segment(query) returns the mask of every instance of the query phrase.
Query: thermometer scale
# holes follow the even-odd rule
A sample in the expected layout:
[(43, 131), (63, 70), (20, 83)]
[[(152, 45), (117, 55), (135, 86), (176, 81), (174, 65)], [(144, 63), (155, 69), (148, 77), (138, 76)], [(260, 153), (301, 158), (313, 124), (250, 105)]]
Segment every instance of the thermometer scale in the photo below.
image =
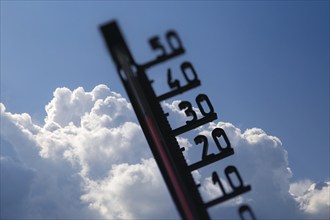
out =
[[(151, 150), (175, 204), (182, 218), (185, 219), (205, 220), (210, 219), (208, 212), (209, 208), (240, 195), (251, 190), (250, 185), (245, 185), (236, 167), (231, 165), (226, 167), (224, 172), (232, 192), (226, 192), (216, 171), (212, 172), (212, 180), (214, 184), (219, 185), (223, 195), (210, 201), (203, 201), (198, 189), (201, 185), (195, 183), (191, 173), (193, 171), (209, 165), (234, 154), (234, 151), (224, 130), (220, 128), (215, 128), (212, 132), (213, 139), (219, 151), (217, 154), (207, 154), (208, 141), (204, 135), (197, 135), (194, 140), (196, 145), (203, 144), (203, 154), (201, 160), (189, 165), (187, 163), (182, 152), (183, 148), (182, 149), (177, 141), (176, 136), (192, 130), (207, 123), (217, 120), (217, 116), (208, 97), (204, 94), (199, 94), (195, 100), (203, 118), (199, 118), (193, 109), (191, 103), (187, 101), (181, 101), (178, 106), (186, 115), (190, 120), (180, 127), (173, 129), (167, 119), (168, 115), (164, 113), (160, 103), (162, 101), (188, 91), (200, 85), (200, 81), (192, 64), (186, 61), (182, 63), (180, 67), (184, 78), (186, 82), (182, 83), (177, 79), (173, 79), (170, 68), (167, 73), (167, 81), (170, 91), (158, 96), (157, 97), (152, 86), (152, 82), (148, 78), (146, 71), (150, 68), (183, 55), (185, 52), (182, 42), (178, 34), (172, 30), (166, 32), (165, 37), (167, 45), (171, 51), (166, 51), (164, 45), (160, 40), (159, 36), (154, 36), (148, 40), (152, 50), (157, 51), (159, 55), (154, 59), (143, 64), (137, 64), (134, 59), (115, 20), (111, 22), (101, 26), (101, 30), (108, 49), (116, 66), (120, 78), (125, 88)], [(241, 205), (238, 211), (241, 219), (256, 219), (252, 210), (248, 205)], [(227, 145), (223, 147), (219, 140), (221, 137)], [(233, 181), (232, 176), (236, 176), (235, 181)]]

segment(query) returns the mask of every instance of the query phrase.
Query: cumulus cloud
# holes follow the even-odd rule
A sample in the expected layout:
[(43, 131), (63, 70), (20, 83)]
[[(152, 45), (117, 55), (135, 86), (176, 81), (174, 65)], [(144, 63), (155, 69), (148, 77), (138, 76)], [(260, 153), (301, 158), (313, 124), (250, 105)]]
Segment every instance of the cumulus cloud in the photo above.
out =
[(113, 165), (107, 177), (101, 181), (96, 181), (88, 180), (85, 186), (87, 192), (81, 199), (90, 203), (90, 207), (99, 211), (104, 217), (112, 219), (145, 219), (164, 218), (164, 217), (172, 219), (178, 217), (171, 202), (169, 196), (165, 191), (165, 187), (161, 176), (155, 162), (152, 158), (147, 159), (142, 159), (141, 163), (134, 164), (130, 165), (126, 163), (115, 165)]
[[(150, 151), (135, 117), (130, 103), (118, 93), (113, 92), (104, 85), (99, 85), (90, 92), (85, 92), (82, 87), (72, 91), (66, 88), (59, 88), (55, 90), (53, 98), (46, 107), (47, 115), (43, 126), (35, 125), (28, 114), (13, 114), (5, 111), (5, 106), (1, 103), (1, 139), (9, 145), (2, 144), (1, 156), (2, 174), (6, 176), (1, 188), (1, 209), (7, 211), (1, 212), (1, 217), (10, 218), (116, 218), (157, 216), (156, 204), (151, 202), (155, 197), (162, 205), (164, 215), (171, 208), (172, 217), (178, 217), (156, 165), (151, 156)], [(7, 175), (20, 175), (23, 171), (27, 177), (25, 183), (7, 177)], [(16, 211), (11, 211), (18, 207), (18, 202), (28, 204)], [(21, 193), (16, 192), (16, 197), (9, 198), (16, 188), (20, 188)], [(138, 178), (132, 179), (130, 175), (135, 173)], [(140, 189), (136, 195), (132, 196), (136, 189)], [(146, 202), (142, 203), (142, 194)], [(11, 199), (16, 202), (10, 203)], [(137, 204), (132, 203), (135, 199)], [(12, 162), (16, 157), (17, 161)]]
[[(99, 85), (89, 92), (80, 87), (72, 91), (67, 88), (59, 88), (54, 91), (53, 98), (45, 107), (47, 115), (43, 125), (36, 125), (28, 113), (16, 114), (6, 111), (4, 104), (0, 104), (1, 116), (1, 218), (105, 218), (109, 219), (164, 218), (175, 218), (179, 217), (154, 160), (129, 102), (119, 94), (112, 91), (105, 85)], [(211, 217), (222, 218), (238, 218), (237, 207), (241, 204), (249, 204), (258, 218), (266, 219), (271, 218), (285, 219), (292, 218), (329, 218), (329, 183), (316, 184), (309, 180), (305, 180), (295, 183), (290, 183), (291, 171), (289, 167), (288, 154), (280, 140), (258, 128), (251, 128), (243, 132), (231, 123), (211, 123), (177, 138), (180, 146), (184, 148), (184, 154), (189, 164), (201, 159), (201, 146), (196, 146), (193, 140), (196, 135), (202, 134), (208, 137), (210, 141), (209, 153), (216, 153), (217, 149), (212, 141), (211, 132), (216, 126), (224, 129), (236, 154), (220, 161), (214, 167), (193, 171), (195, 180), (201, 183), (199, 189), (205, 202), (221, 195), (219, 187), (212, 182), (210, 175), (215, 168), (226, 190), (231, 191), (223, 172), (226, 166), (233, 165), (238, 169), (245, 183), (252, 186), (252, 191), (210, 209)], [(179, 101), (163, 104), (165, 111), (170, 113), (171, 125), (176, 128), (186, 122), (185, 114), (177, 108)], [(198, 117), (201, 117), (200, 111), (196, 110)]]
[[(288, 158), (287, 153), (279, 139), (273, 136), (267, 135), (263, 130), (256, 128), (248, 129), (244, 132), (230, 123), (221, 122), (217, 124), (211, 123), (207, 130), (212, 131), (215, 127), (219, 127), (225, 130), (235, 151), (235, 155), (221, 162), (224, 166), (231, 165), (235, 165), (239, 171), (245, 183), (251, 185), (252, 191), (246, 194), (242, 197), (227, 203), (227, 206), (237, 206), (237, 204), (248, 203), (253, 207), (258, 217), (262, 219), (273, 218), (279, 219), (296, 218), (299, 213), (297, 211), (297, 205), (295, 201), (289, 193), (289, 179), (292, 175), (288, 165)], [(226, 215), (228, 219), (232, 214), (229, 213), (220, 206), (213, 210), (214, 215)], [(209, 179), (205, 179), (205, 189), (206, 193), (211, 184)], [(214, 195), (214, 192), (209, 192), (210, 195)], [(218, 174), (224, 176), (223, 172)]]
[(290, 186), (289, 191), (292, 195), (297, 196), (301, 196), (307, 191), (309, 187), (313, 184), (311, 180), (307, 179), (304, 179), (297, 182), (291, 183)]
[[(295, 199), (299, 204), (301, 210), (308, 216), (314, 219), (325, 219), (329, 218), (330, 209), (330, 181), (326, 182), (318, 183), (306, 184), (312, 182), (308, 180), (292, 183), (292, 187), (290, 187), (290, 191), (293, 195)], [(309, 185), (308, 189), (305, 187)]]

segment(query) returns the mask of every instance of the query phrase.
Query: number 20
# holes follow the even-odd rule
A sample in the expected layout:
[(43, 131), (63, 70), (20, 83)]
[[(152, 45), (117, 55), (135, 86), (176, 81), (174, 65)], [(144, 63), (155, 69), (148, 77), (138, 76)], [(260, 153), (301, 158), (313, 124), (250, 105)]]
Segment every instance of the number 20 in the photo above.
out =
[[(231, 148), (231, 145), (229, 140), (224, 130), (220, 128), (215, 128), (212, 132), (212, 136), (215, 144), (220, 152), (220, 153), (223, 151)], [(214, 155), (213, 153), (209, 154), (207, 153), (208, 151), (208, 147), (209, 145), (207, 137), (203, 135), (199, 135), (194, 138), (194, 140), (195, 144), (199, 144), (203, 143), (202, 160), (204, 160), (208, 158), (209, 157)], [(218, 139), (218, 138), (223, 137), (224, 141), (225, 141), (226, 145), (225, 147), (221, 146), (220, 142)]]

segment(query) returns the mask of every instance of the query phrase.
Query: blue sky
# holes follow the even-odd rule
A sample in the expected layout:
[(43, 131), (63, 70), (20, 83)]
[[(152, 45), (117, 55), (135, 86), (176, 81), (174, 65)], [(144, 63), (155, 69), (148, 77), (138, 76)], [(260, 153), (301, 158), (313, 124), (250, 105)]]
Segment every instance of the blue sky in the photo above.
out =
[[(316, 182), (329, 181), (329, 1), (221, 1), (193, 2), (111, 1), (1, 1), (1, 101), (6, 107), (6, 111), (13, 113), (29, 113), (34, 123), (41, 126), (46, 115), (45, 107), (52, 99), (55, 88), (66, 87), (73, 90), (81, 86), (88, 92), (100, 84), (105, 84), (113, 91), (127, 97), (117, 75), (98, 28), (103, 23), (114, 19), (118, 21), (136, 60), (141, 63), (153, 59), (155, 55), (149, 47), (147, 41), (151, 36), (164, 34), (168, 29), (175, 29), (180, 35), (186, 50), (184, 58), (192, 62), (202, 82), (202, 86), (195, 92), (202, 92), (208, 95), (221, 121), (230, 122), (242, 130), (255, 127), (263, 129), (267, 134), (278, 137), (287, 151), (289, 158), (289, 165), (293, 173), (292, 181), (307, 179)], [(177, 98), (194, 100), (193, 92)]]

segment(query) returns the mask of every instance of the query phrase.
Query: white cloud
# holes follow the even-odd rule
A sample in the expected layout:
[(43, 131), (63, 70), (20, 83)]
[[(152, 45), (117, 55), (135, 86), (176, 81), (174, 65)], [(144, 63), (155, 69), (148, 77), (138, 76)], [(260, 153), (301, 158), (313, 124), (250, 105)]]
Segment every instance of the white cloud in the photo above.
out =
[[(162, 206), (167, 214), (166, 207), (172, 208), (173, 217), (177, 215), (171, 202), (156, 166), (152, 160), (151, 155), (141, 130), (135, 119), (131, 105), (120, 95), (110, 91), (105, 85), (99, 85), (91, 92), (86, 92), (81, 88), (71, 91), (66, 88), (58, 88), (54, 93), (54, 97), (46, 107), (47, 115), (43, 128), (33, 124), (29, 114), (12, 114), (5, 111), (5, 106), (1, 104), (2, 139), (6, 139), (11, 144), (10, 148), (17, 152), (21, 164), (32, 169), (35, 176), (31, 181), (32, 188), (21, 187), (27, 196), (25, 203), (29, 204), (29, 213), (20, 212), (22, 217), (42, 218), (57, 217), (59, 214), (66, 218), (80, 217), (81, 209), (91, 213), (84, 215), (85, 218), (95, 217), (112, 218), (120, 216), (125, 217), (147, 216), (152, 213), (157, 217), (156, 204), (151, 202), (153, 197), (160, 201), (166, 200)], [(140, 194), (144, 196), (146, 203), (139, 203), (144, 209), (136, 209), (137, 205), (127, 203), (134, 190), (139, 188)], [(132, 170), (138, 169), (143, 178), (137, 179), (129, 184), (124, 184)], [(98, 197), (94, 197), (99, 191), (102, 196), (100, 208), (109, 203), (108, 210), (95, 208), (100, 201)], [(72, 200), (79, 203), (81, 207), (73, 207), (67, 204)], [(16, 217), (15, 212), (6, 212), (3, 217)], [(128, 170), (121, 175), (112, 175), (117, 172)], [(15, 186), (7, 181), (4, 185), (11, 187)], [(4, 202), (6, 211), (11, 203)], [(118, 191), (120, 187), (129, 194)], [(161, 193), (153, 194), (152, 188)], [(111, 190), (107, 192), (107, 186), (111, 186)], [(12, 168), (10, 172), (19, 173)], [(16, 200), (23, 199), (23, 194)], [(4, 158), (1, 162), (5, 164), (6, 160)], [(49, 212), (48, 208), (52, 208), (53, 212)], [(125, 209), (115, 208), (116, 207), (126, 207)], [(153, 176), (157, 176), (157, 183)], [(1, 199), (8, 201), (7, 197)], [(2, 190), (8, 190), (2, 186)], [(134, 198), (138, 201), (138, 197)]]
[(97, 212), (90, 211), (85, 208), (88, 206), (80, 201), (80, 195), (83, 193), (80, 187), (81, 179), (77, 174), (77, 170), (65, 161), (57, 161), (41, 158), (38, 153), (39, 148), (31, 133), (20, 126), (20, 117), (5, 112), (1, 116), (1, 182), (1, 219), (25, 218), (65, 218), (93, 218), (99, 216)]
[[(138, 124), (130, 103), (119, 94), (112, 91), (105, 85), (99, 85), (90, 92), (85, 92), (83, 88), (78, 88), (72, 91), (66, 88), (59, 88), (55, 90), (53, 98), (45, 108), (47, 113), (44, 125), (36, 125), (28, 114), (14, 114), (6, 111), (5, 106), (1, 103), (1, 218), (145, 218), (178, 218), (177, 213), (170, 198), (156, 164), (152, 157), (144, 136)], [(224, 218), (237, 218), (238, 204), (249, 203), (259, 218), (305, 218), (326, 217), (329, 209), (329, 184), (320, 187), (320, 184), (308, 189), (312, 182), (307, 180), (290, 185), (291, 172), (289, 166), (288, 155), (279, 138), (266, 134), (263, 130), (256, 128), (249, 129), (243, 132), (232, 124), (221, 122), (217, 124), (212, 123), (178, 138), (180, 145), (186, 148), (184, 152), (189, 164), (201, 156), (201, 146), (196, 146), (192, 139), (199, 133), (210, 137), (210, 152), (216, 152), (210, 133), (217, 126), (225, 130), (235, 151), (235, 155), (220, 161), (217, 166), (221, 167), (219, 174), (221, 180), (226, 181), (222, 170), (228, 165), (235, 165), (246, 183), (252, 185), (252, 191), (242, 196), (211, 209), (212, 216)], [(211, 181), (209, 169), (194, 172), (195, 179), (201, 183), (200, 191), (206, 201), (220, 195), (220, 190)], [(171, 103), (163, 103), (166, 112), (170, 113), (174, 128), (183, 124), (187, 119), (177, 108), (178, 101)], [(226, 190), (230, 190), (229, 185), (224, 182)]]
[[(309, 180), (298, 182), (291, 185), (290, 190), (299, 204), (301, 209), (305, 214), (311, 218), (316, 219), (325, 219), (329, 218), (330, 208), (330, 182), (317, 183), (313, 183)], [(310, 186), (307, 188), (308, 184)]]
[[(257, 217), (264, 219), (272, 217), (277, 219), (296, 218), (297, 214), (297, 210), (295, 201), (289, 193), (289, 180), (291, 173), (288, 164), (288, 160), (287, 153), (278, 138), (268, 135), (263, 130), (256, 128), (248, 129), (244, 132), (229, 123), (221, 122), (217, 124), (212, 123), (208, 129), (211, 130), (216, 127), (220, 127), (224, 129), (235, 151), (235, 155), (229, 158), (224, 159), (223, 166), (232, 165), (236, 166), (240, 173), (245, 183), (251, 185), (252, 191), (244, 195), (244, 202), (250, 203), (256, 213)], [(219, 206), (219, 212), (214, 212), (220, 214), (224, 211)], [(233, 201), (232, 205), (237, 205)], [(219, 175), (223, 174), (219, 171)]]
[(297, 182), (295, 182), (290, 184), (289, 192), (293, 195), (297, 196), (301, 196), (307, 191), (309, 187), (313, 184), (311, 180), (307, 179), (303, 179), (305, 180), (301, 180)]
[(142, 159), (141, 163), (130, 165), (126, 163), (117, 165), (113, 165), (111, 170), (106, 178), (101, 181), (86, 180), (87, 182), (85, 185), (87, 192), (81, 199), (90, 203), (90, 207), (99, 211), (104, 217), (111, 219), (145, 219), (164, 218), (165, 216), (168, 218), (177, 218), (177, 215), (171, 202), (169, 196), (165, 191), (165, 185), (154, 160), (151, 158), (146, 160)]

